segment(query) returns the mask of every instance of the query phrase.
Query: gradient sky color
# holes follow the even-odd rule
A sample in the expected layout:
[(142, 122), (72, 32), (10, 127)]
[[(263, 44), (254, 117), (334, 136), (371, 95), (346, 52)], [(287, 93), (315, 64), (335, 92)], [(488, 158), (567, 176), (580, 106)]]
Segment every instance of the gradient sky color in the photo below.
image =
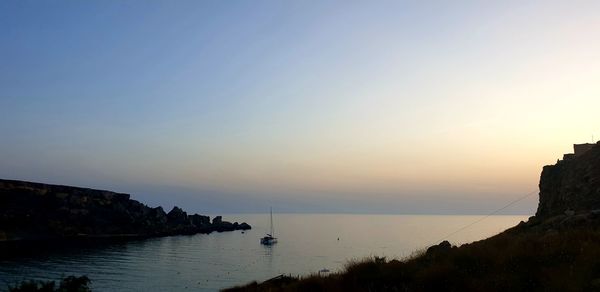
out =
[[(0, 12), (0, 177), (90, 187), (133, 193), (133, 197), (150, 205), (178, 206), (201, 213), (265, 212), (270, 205), (280, 212), (486, 214), (537, 188), (541, 166), (553, 163), (576, 143), (592, 142), (592, 134), (599, 138), (600, 78), (600, 1), (1, 1)], [(531, 215), (538, 199), (534, 195), (506, 212)]]

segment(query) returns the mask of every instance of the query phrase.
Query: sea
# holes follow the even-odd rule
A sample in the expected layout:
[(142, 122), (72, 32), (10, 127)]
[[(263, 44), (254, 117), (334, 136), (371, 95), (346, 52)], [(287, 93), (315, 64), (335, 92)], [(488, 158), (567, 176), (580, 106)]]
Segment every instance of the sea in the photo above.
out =
[(375, 256), (391, 259), (401, 259), (423, 251), (429, 246), (447, 240), (457, 245), (484, 239), (526, 220), (530, 216), (493, 216), (393, 215), (319, 214), (273, 214), (275, 234), (279, 242), (272, 246), (261, 245), (259, 240), (270, 228), (269, 214), (223, 214), (224, 220), (246, 222), (252, 225), (252, 230), (182, 236), (175, 236), (80, 247), (54, 248), (0, 260), (0, 291), (7, 290), (9, 286), (26, 279), (57, 280), (70, 275), (85, 275), (90, 278), (92, 291), (213, 291), (254, 281), (264, 281), (282, 274), (297, 276), (342, 271), (349, 262)]

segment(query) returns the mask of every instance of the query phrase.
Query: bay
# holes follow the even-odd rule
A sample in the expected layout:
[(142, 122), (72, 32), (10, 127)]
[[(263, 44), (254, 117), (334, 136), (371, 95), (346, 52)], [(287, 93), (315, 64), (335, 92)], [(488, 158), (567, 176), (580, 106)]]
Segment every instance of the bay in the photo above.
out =
[(91, 278), (93, 291), (214, 291), (255, 280), (262, 281), (281, 274), (306, 275), (325, 269), (333, 272), (342, 270), (348, 261), (374, 256), (400, 259), (447, 239), (454, 244), (468, 243), (489, 237), (517, 224), (529, 216), (490, 216), (479, 222), (483, 216), (409, 215), (304, 214), (274, 214), (275, 235), (280, 241), (272, 246), (262, 246), (258, 240), (269, 230), (269, 214), (229, 214), (223, 216), (225, 220), (247, 222), (253, 226), (253, 230), (182, 236), (175, 236), (109, 244), (100, 246), (56, 249), (40, 252), (31, 255), (0, 260), (0, 291), (24, 279), (55, 280), (68, 275), (86, 275)]

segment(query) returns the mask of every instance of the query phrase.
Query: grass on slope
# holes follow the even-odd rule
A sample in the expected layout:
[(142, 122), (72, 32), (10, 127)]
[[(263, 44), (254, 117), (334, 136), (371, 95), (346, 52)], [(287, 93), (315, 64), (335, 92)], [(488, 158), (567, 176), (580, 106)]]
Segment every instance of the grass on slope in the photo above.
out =
[(348, 264), (343, 272), (326, 276), (313, 275), (301, 278), (284, 278), (259, 284), (255, 282), (245, 286), (232, 288), (227, 291), (600, 291), (600, 230), (589, 226), (585, 228), (574, 228), (558, 231), (550, 229), (542, 232), (526, 232), (525, 227), (516, 227), (491, 238), (459, 247), (449, 247), (436, 249), (408, 259), (387, 261), (383, 258), (372, 258)]

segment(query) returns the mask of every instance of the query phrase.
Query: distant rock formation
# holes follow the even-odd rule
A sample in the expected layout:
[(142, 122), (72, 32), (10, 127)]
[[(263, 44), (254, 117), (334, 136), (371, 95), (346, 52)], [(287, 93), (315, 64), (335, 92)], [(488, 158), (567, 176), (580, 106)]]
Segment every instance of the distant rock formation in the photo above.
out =
[(151, 208), (135, 200), (130, 199), (130, 195), (101, 190), (9, 180), (0, 180), (0, 242), (5, 241), (74, 238), (148, 237), (172, 235), (204, 233), (251, 229), (251, 226), (245, 223), (232, 223), (223, 221), (219, 215), (211, 222), (209, 217), (197, 214), (189, 215), (179, 207), (175, 207), (167, 214), (161, 207)]
[(535, 216), (541, 219), (563, 214), (568, 215), (600, 209), (600, 141), (599, 143), (580, 152), (580, 155), (573, 155), (568, 158), (558, 162), (554, 165), (545, 166), (542, 172), (539, 185), (540, 191), (538, 208)]

